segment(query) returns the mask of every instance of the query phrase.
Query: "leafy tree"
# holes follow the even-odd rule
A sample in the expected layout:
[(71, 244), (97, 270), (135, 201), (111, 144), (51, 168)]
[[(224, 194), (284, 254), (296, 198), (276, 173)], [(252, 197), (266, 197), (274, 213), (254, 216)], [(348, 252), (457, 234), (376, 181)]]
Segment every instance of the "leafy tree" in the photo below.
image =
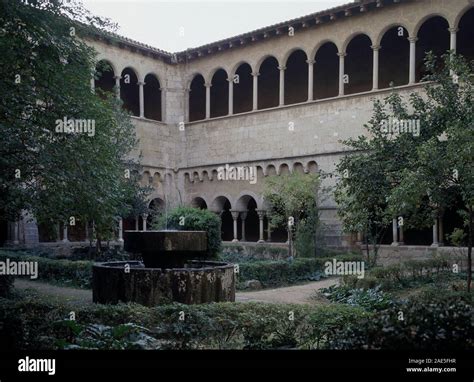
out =
[(295, 256), (293, 243), (299, 233), (308, 237), (308, 231), (310, 235), (311, 248), (316, 249), (317, 231), (319, 224), (317, 205), (318, 189), (320, 184), (318, 176), (313, 174), (301, 174), (295, 172), (289, 175), (267, 177), (265, 180), (264, 189), (264, 197), (269, 206), (270, 217), (269, 221), (270, 227), (284, 227), (288, 230), (289, 246), (289, 256)]
[[(23, 209), (31, 210), (40, 222), (61, 221), (68, 225), (72, 216), (76, 222), (94, 221), (97, 244), (112, 231), (115, 217), (127, 215), (131, 208), (130, 201), (143, 198), (144, 191), (137, 186), (138, 161), (132, 160), (130, 154), (137, 144), (134, 129), (129, 117), (121, 108), (120, 102), (112, 94), (104, 94), (98, 89), (94, 95), (90, 88), (90, 81), (95, 69), (96, 52), (79, 37), (88, 33), (87, 28), (94, 28), (100, 33), (114, 28), (110, 21), (91, 16), (80, 4), (55, 0), (31, 0), (27, 2), (0, 1), (0, 50), (0, 125), (2, 132), (0, 139), (0, 209), (7, 219), (15, 219)], [(65, 133), (60, 131), (58, 121), (85, 120), (89, 122), (89, 130), (78, 133)]]

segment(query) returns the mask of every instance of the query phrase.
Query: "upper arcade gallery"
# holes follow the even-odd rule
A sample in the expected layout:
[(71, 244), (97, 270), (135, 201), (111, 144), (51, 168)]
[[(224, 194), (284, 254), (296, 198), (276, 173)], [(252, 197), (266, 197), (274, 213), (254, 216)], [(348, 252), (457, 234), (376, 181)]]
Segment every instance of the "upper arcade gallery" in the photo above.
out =
[[(421, 81), (426, 72), (423, 63), (426, 52), (432, 51), (438, 56), (452, 50), (474, 60), (474, 9), (468, 0), (453, 0), (448, 2), (440, 0), (378, 0), (356, 2), (207, 45), (175, 54), (168, 53), (113, 35), (121, 47), (129, 46), (137, 51), (178, 67), (176, 73), (158, 69), (150, 71), (140, 68), (140, 61), (119, 64), (104, 53), (100, 54), (94, 86), (107, 91), (114, 91), (123, 101), (123, 105), (134, 116), (156, 121), (179, 122), (166, 120), (166, 103), (164, 99), (170, 83), (169, 73), (173, 73), (173, 84), (178, 79), (185, 97), (181, 121), (190, 122), (301, 103), (413, 84)], [(412, 7), (415, 3), (427, 3), (424, 7), (416, 9), (419, 16), (410, 15), (406, 7)], [(107, 43), (114, 44), (112, 38)]]

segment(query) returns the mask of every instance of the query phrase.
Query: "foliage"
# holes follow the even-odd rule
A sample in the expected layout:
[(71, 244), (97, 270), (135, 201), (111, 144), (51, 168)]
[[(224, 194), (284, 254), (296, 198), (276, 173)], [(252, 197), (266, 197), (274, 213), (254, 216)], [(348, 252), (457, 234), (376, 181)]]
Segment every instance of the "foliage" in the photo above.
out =
[(319, 177), (314, 174), (301, 174), (293, 171), (293, 174), (267, 177), (265, 181), (263, 194), (265, 199), (269, 205), (269, 221), (271, 227), (284, 227), (289, 231), (290, 235), (289, 255), (294, 257), (293, 242), (299, 236), (297, 248), (304, 253), (300, 255), (309, 256), (316, 253), (317, 243), (317, 232), (320, 224), (317, 206), (317, 200), (319, 184)]
[(373, 289), (364, 289), (362, 288), (356, 289), (346, 286), (333, 286), (321, 290), (324, 296), (332, 302), (340, 303), (360, 307), (369, 311), (377, 311), (386, 309), (392, 306), (392, 299), (390, 295), (380, 290), (379, 286)]
[(188, 207), (181, 206), (172, 210), (165, 214), (159, 215), (157, 220), (153, 224), (155, 229), (189, 230), (194, 231), (207, 231), (208, 249), (208, 256), (212, 258), (216, 258), (221, 250), (221, 225), (220, 220), (212, 211)]
[(13, 276), (5, 275), (0, 275), (0, 297), (7, 297), (10, 293), (13, 286), (14, 278)]
[(474, 342), (474, 323), (472, 319), (474, 312), (472, 301), (467, 301), (460, 297), (453, 299), (451, 295), (447, 298), (429, 297), (414, 299), (407, 302), (380, 312), (369, 318), (364, 318), (357, 322), (352, 322), (333, 336), (329, 347), (337, 349), (373, 349), (396, 350), (406, 349), (415, 350), (448, 351), (456, 351), (472, 349)]
[[(31, 210), (39, 223), (54, 224), (60, 221), (64, 224), (71, 224), (71, 217), (75, 218), (75, 224), (94, 222), (94, 237), (100, 241), (112, 237), (117, 216), (126, 216), (131, 210), (133, 200), (143, 198), (146, 191), (138, 186), (137, 177), (139, 166), (129, 155), (138, 146), (134, 128), (127, 113), (122, 110), (120, 103), (113, 94), (91, 93), (90, 82), (95, 70), (96, 52), (78, 36), (87, 33), (82, 23), (90, 24), (99, 34), (112, 29), (113, 25), (106, 20), (92, 16), (77, 2), (36, 0), (27, 2), (13, 1), (0, 1), (0, 16), (1, 32), (0, 47), (3, 53), (0, 57), (0, 125), (3, 133), (0, 139), (0, 208), (9, 220), (15, 221), (21, 210)], [(57, 131), (58, 121), (71, 120), (88, 120), (95, 127), (83, 133), (62, 133)]]

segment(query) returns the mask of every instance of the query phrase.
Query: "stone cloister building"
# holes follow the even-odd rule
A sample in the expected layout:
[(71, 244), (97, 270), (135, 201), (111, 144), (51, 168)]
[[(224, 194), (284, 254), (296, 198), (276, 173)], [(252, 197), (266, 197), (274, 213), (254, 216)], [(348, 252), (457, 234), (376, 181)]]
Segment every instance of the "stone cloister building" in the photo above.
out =
[[(287, 241), (283, 230), (270, 231), (262, 193), (265, 177), (296, 172), (308, 173), (331, 172), (346, 149), (339, 141), (364, 134), (363, 125), (371, 118), (373, 100), (383, 98), (393, 90), (404, 96), (421, 88), (420, 80), (425, 73), (423, 61), (426, 52), (433, 50), (437, 55), (452, 50), (474, 59), (474, 8), (470, 0), (361, 0), (181, 52), (169, 53), (117, 35), (90, 35), (87, 40), (98, 52), (98, 61), (106, 64), (91, 86), (115, 92), (130, 112), (139, 138), (143, 169), (141, 181), (153, 187), (149, 205), (163, 209), (180, 203), (209, 209), (221, 215), (223, 240), (228, 241)], [(457, 223), (455, 213), (448, 213), (434, 223), (434, 230), (402, 233), (396, 226), (384, 242), (428, 245), (442, 243), (444, 235)], [(329, 196), (321, 203), (321, 217), (327, 228), (327, 244), (344, 245), (349, 243), (342, 231), (334, 201)], [(41, 241), (41, 234), (27, 222), (10, 223), (10, 238), (16, 242)], [(219, 180), (219, 170), (227, 166), (256, 169), (256, 180)], [(123, 227), (129, 229), (146, 229), (150, 216), (124, 219)], [(79, 240), (81, 235), (65, 227), (60, 240)], [(323, 186), (332, 186), (336, 178), (324, 180)]]

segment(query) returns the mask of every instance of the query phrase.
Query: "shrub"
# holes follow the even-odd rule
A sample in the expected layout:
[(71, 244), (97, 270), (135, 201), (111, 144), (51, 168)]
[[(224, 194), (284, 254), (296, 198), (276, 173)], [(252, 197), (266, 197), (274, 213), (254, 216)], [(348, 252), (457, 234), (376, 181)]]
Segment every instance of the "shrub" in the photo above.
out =
[[(330, 348), (338, 349), (366, 349), (405, 350), (456, 351), (472, 349), (474, 342), (474, 323), (472, 319), (474, 312), (472, 301), (468, 302), (459, 297), (454, 299), (450, 296), (436, 297), (430, 296), (412, 299), (405, 303), (377, 313), (369, 319), (365, 318), (356, 323), (352, 322), (345, 328), (341, 330), (331, 338)], [(400, 320), (400, 314), (404, 316)]]
[(13, 286), (14, 278), (13, 276), (5, 275), (0, 275), (0, 297), (7, 297), (10, 293)]
[(191, 230), (207, 232), (208, 248), (208, 258), (216, 258), (221, 250), (221, 225), (220, 220), (212, 211), (182, 206), (176, 208), (164, 215), (159, 216), (157, 221), (153, 223), (155, 229)]
[(333, 286), (321, 290), (324, 296), (333, 302), (345, 304), (362, 308), (369, 311), (377, 311), (386, 309), (392, 306), (392, 297), (388, 294), (381, 291), (379, 287), (372, 289), (352, 289), (347, 286)]

